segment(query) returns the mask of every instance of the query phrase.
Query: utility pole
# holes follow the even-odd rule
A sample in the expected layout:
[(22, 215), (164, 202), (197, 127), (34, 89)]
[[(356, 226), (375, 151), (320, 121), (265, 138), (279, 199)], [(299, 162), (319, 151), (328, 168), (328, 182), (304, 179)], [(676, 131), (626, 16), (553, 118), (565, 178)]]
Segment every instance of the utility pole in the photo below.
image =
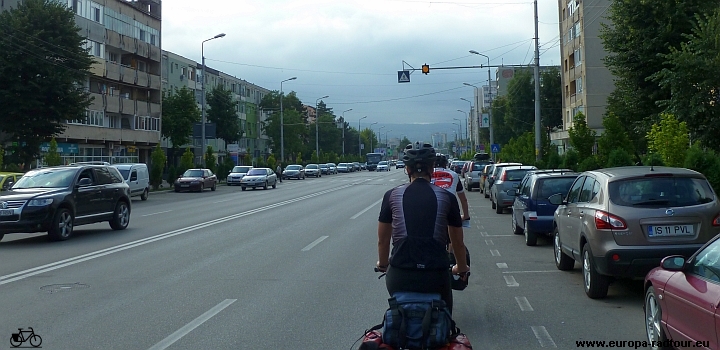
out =
[(539, 72), (540, 68), (539, 57), (539, 45), (538, 22), (538, 17), (537, 0), (534, 0), (535, 28), (535, 65), (534, 69), (535, 91), (535, 146), (536, 160), (540, 160), (542, 148), (541, 138), (540, 97), (540, 76)]

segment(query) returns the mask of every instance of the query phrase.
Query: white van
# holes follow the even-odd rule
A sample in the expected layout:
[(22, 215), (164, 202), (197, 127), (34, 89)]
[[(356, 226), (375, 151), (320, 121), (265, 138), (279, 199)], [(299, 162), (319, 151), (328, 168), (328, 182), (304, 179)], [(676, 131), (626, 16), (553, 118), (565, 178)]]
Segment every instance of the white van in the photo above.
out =
[(129, 163), (127, 164), (112, 164), (113, 167), (117, 168), (122, 175), (125, 182), (129, 185), (131, 197), (134, 196), (139, 196), (143, 201), (147, 200), (150, 189), (149, 177), (149, 173), (147, 165), (143, 163)]

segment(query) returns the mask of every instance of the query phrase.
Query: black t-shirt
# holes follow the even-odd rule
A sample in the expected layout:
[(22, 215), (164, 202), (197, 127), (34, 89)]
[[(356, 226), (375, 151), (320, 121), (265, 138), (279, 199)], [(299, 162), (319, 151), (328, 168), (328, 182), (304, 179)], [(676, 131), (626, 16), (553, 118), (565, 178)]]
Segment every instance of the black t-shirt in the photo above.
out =
[(448, 242), (447, 226), (462, 227), (462, 221), (459, 207), (456, 197), (448, 191), (432, 184), (424, 179), (417, 179), (411, 183), (399, 186), (386, 192), (384, 196), (379, 217), (380, 222), (392, 224), (392, 239), (393, 247), (390, 259), (390, 265), (401, 268), (412, 269), (448, 269), (449, 263), (445, 247)]

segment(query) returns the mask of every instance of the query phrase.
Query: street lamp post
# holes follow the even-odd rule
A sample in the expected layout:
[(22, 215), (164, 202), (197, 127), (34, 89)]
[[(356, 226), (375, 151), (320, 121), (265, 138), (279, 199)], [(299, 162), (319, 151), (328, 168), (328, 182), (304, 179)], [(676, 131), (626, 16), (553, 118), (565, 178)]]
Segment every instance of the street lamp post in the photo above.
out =
[[(469, 112), (467, 113), (459, 109), (457, 111), (463, 114), (466, 117), (464, 118), (465, 126), (464, 139), (466, 143), (469, 143), (469, 137), (468, 118)], [(461, 132), (462, 134), (462, 129)]]
[(201, 118), (201, 139), (201, 159), (204, 159), (204, 157), (206, 146), (206, 133), (205, 128), (206, 124), (205, 105), (206, 101), (205, 90), (205, 78), (206, 80), (205, 71), (204, 43), (211, 40), (224, 37), (226, 34), (222, 33), (217, 35), (212, 38), (202, 41), (201, 46), (202, 71), (201, 98), (201, 107), (202, 111)]
[(363, 116), (365, 117), (360, 118), (358, 122), (358, 145), (359, 156), (363, 155), (362, 154), (361, 149), (361, 138), (360, 125), (360, 121), (366, 118), (367, 118), (367, 116)]
[(297, 77), (294, 77), (287, 79), (280, 82), (281, 87), (280, 92), (280, 124), (281, 128), (280, 132), (281, 144), (281, 165), (285, 160), (284, 155), (284, 128), (283, 105), (283, 96), (284, 98), (283, 89), (283, 84), (284, 82), (293, 80), (297, 79)]
[(470, 145), (473, 150), (475, 150), (475, 148), (474, 144), (476, 140), (475, 136), (476, 132), (476, 128), (474, 124), (475, 119), (473, 115), (472, 116), (473, 107), (472, 102), (464, 98), (459, 98), (469, 103), (470, 103), (470, 107), (467, 118), (468, 122), (467, 124), (470, 129), (472, 129), (472, 133), (471, 131), (466, 129), (466, 135), (469, 140)]
[(319, 161), (319, 140), (318, 136), (319, 134), (319, 130), (318, 126), (320, 121), (319, 120), (320, 116), (318, 106), (319, 101), (325, 98), (329, 98), (329, 94), (316, 100), (316, 118), (315, 122), (316, 136), (316, 155), (318, 163)]
[(343, 158), (345, 155), (345, 143), (344, 136), (345, 122), (344, 113), (350, 111), (354, 110), (352, 108), (342, 112), (342, 152)]
[(490, 65), (490, 60), (488, 56), (480, 53), (474, 50), (470, 50), (469, 53), (479, 55), (487, 58), (488, 66), (488, 98), (491, 102), (491, 103), (488, 107), (488, 112), (489, 118), (488, 122), (490, 143), (494, 145), (494, 135), (492, 121), (492, 84)]
[[(372, 153), (373, 149), (373, 140), (374, 136), (372, 128), (372, 125), (378, 124), (378, 122), (372, 122), (369, 127), (370, 133), (369, 137), (370, 141), (370, 147), (369, 152)], [(368, 153), (367, 151), (366, 153)]]
[(387, 130), (385, 133), (386, 138), (385, 147), (389, 149), (390, 148), (389, 145), (388, 136), (388, 132), (394, 131), (391, 128), (391, 130)]

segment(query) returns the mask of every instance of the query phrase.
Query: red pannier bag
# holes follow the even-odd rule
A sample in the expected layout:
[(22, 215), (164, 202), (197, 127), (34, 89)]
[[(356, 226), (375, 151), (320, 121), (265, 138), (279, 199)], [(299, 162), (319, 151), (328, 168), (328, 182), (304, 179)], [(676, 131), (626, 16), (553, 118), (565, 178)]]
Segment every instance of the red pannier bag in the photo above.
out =
[[(364, 336), (359, 350), (394, 350), (394, 348), (382, 343), (382, 335), (380, 331), (376, 330), (372, 330), (367, 332)], [(445, 346), (437, 349), (438, 350), (473, 350), (469, 340), (465, 334), (461, 333), (458, 333), (454, 335), (452, 340)]]

